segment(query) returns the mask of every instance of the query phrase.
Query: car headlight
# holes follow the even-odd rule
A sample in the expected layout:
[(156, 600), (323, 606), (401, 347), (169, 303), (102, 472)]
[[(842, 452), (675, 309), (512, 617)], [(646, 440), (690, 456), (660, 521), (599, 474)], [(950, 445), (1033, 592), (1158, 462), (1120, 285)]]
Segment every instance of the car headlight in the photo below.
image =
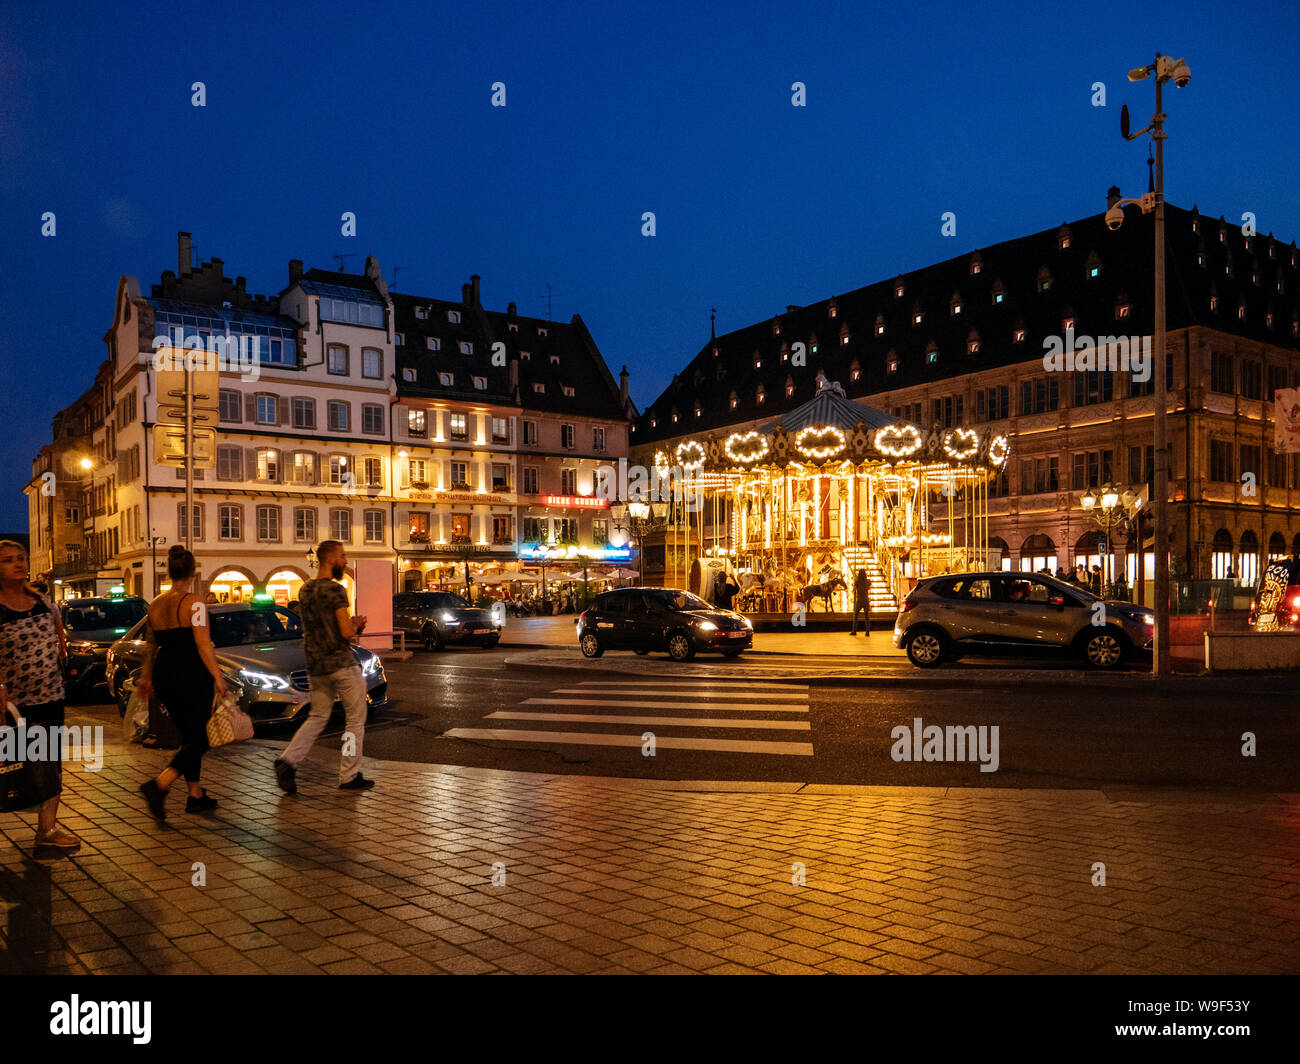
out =
[(454, 614), (450, 612), (444, 612), (441, 616), (441, 620), (446, 624), (452, 624), (450, 625), (458, 624), (459, 622)]
[(1150, 627), (1153, 627), (1155, 623), (1155, 618), (1154, 614), (1148, 613), (1140, 616), (1141, 621), (1146, 625)]
[(288, 681), (279, 676), (247, 669), (240, 669), (239, 678), (248, 685), (260, 690), (274, 690), (279, 691), (288, 690), (290, 686)]
[(364, 677), (372, 677), (378, 673), (381, 663), (378, 655), (371, 655), (369, 659), (362, 664), (362, 673)]
[(753, 626), (749, 618), (743, 615), (740, 615), (740, 618), (745, 625), (752, 630)]
[(93, 654), (97, 648), (96, 644), (92, 642), (79, 641), (68, 644), (68, 649), (70, 653), (85, 654)]
[(699, 629), (703, 631), (717, 631), (717, 626), (714, 622), (707, 620), (703, 620), (696, 622)]

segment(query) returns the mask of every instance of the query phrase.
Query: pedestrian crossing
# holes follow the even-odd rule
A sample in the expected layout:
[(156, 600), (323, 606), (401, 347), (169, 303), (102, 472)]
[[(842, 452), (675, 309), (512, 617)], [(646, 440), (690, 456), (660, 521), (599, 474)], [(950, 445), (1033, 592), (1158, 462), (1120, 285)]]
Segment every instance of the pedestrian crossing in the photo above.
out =
[[(648, 680), (587, 681), (555, 689), (524, 700), (516, 706), (491, 712), (482, 719), (485, 727), (449, 729), (444, 735), (479, 742), (525, 743), (560, 746), (643, 747), (645, 732), (653, 732), (656, 748), (793, 757), (813, 757), (808, 686), (752, 681), (675, 680), (659, 686)], [(561, 730), (558, 726), (578, 724), (594, 730)]]

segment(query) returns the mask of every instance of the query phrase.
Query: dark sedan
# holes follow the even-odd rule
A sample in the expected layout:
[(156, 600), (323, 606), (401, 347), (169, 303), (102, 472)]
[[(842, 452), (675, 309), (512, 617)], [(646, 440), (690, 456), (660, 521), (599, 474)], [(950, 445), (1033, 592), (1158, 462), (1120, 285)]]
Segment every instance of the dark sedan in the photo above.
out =
[(64, 665), (64, 677), (69, 694), (89, 692), (106, 683), (105, 665), (108, 649), (147, 613), (147, 604), (144, 599), (136, 597), (75, 598), (61, 602), (60, 608), (67, 637), (68, 653)]
[(585, 657), (597, 658), (606, 650), (625, 649), (644, 654), (654, 651), (666, 651), (675, 661), (689, 661), (699, 652), (719, 652), (725, 657), (735, 657), (752, 646), (753, 630), (749, 620), (737, 612), (716, 607), (688, 592), (671, 589), (638, 587), (619, 589), (601, 594), (576, 620), (579, 645)]
[[(311, 707), (302, 630), (298, 617), (283, 607), (251, 604), (216, 604), (208, 606), (210, 629), (219, 667), (241, 706), (257, 724), (296, 721), (305, 716)], [(142, 667), (147, 649), (143, 619), (132, 631), (112, 646), (108, 656), (107, 677), (109, 692), (123, 711)], [(351, 649), (362, 669), (370, 710), (387, 702), (387, 679), (380, 658), (372, 652), (355, 646)]]
[(393, 597), (393, 629), (407, 632), (408, 639), (419, 640), (427, 650), (440, 650), (450, 644), (493, 648), (500, 642), (503, 614), (495, 614), (490, 610), (473, 607), (459, 595), (443, 591), (422, 591), (398, 594)]

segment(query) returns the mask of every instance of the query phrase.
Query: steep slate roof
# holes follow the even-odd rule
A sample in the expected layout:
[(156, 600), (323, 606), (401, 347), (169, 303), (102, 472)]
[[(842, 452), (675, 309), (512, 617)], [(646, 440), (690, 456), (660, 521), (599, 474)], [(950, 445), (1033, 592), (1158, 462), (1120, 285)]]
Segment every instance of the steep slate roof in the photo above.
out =
[[(1122, 229), (1109, 231), (1101, 214), (971, 252), (748, 325), (707, 343), (633, 425), (632, 445), (778, 415), (811, 399), (818, 369), (843, 384), (850, 399), (1042, 357), (1044, 337), (1062, 335), (1064, 317), (1075, 317), (1075, 335), (1148, 335), (1153, 330), (1153, 217), (1129, 206)], [(1239, 226), (1166, 205), (1167, 327), (1172, 330), (1199, 324), (1271, 344), (1300, 350), (1291, 322), (1300, 320), (1300, 270), (1295, 247), (1262, 235), (1246, 238)], [(806, 344), (806, 367), (792, 367), (788, 351), (796, 341)], [(1130, 317), (1116, 319), (1118, 303), (1131, 304)], [(1238, 300), (1246, 304), (1246, 321), (1237, 319)], [(1025, 341), (1013, 343), (1013, 330), (1025, 329)], [(760, 383), (767, 394), (762, 405), (755, 398)], [(972, 338), (981, 341), (977, 354), (967, 350)], [(892, 356), (899, 362), (894, 374), (885, 369)], [(1210, 311), (1210, 294), (1218, 296), (1218, 311)], [(1039, 290), (1042, 276), (1050, 277), (1050, 288)], [(993, 293), (1000, 286), (1005, 298), (996, 304)], [(1069, 247), (1060, 248), (1061, 235), (1068, 232)], [(1205, 253), (1205, 266), (1197, 265), (1197, 252)], [(786, 396), (787, 378), (794, 386), (793, 396)], [(904, 290), (900, 299), (894, 289), (901, 280)]]
[[(619, 420), (626, 419), (619, 388), (581, 318), (576, 314), (570, 322), (555, 322), (484, 309), (471, 303), (392, 293), (396, 329), (405, 342), (396, 347), (398, 395), (518, 405), (527, 410)], [(504, 343), (506, 366), (493, 366), (493, 344)], [(510, 387), (510, 361), (518, 359), (518, 390)], [(449, 387), (439, 384), (439, 372), (453, 373), (453, 384)], [(402, 379), (405, 368), (415, 368), (418, 379), (413, 383)], [(486, 390), (473, 389), (473, 376), (486, 378)], [(431, 351), (427, 346), (428, 337), (438, 338), (441, 350)], [(447, 311), (460, 312), (460, 323), (448, 322)], [(470, 355), (459, 352), (462, 340), (473, 344)], [(427, 317), (416, 318), (416, 307), (426, 308)], [(544, 384), (544, 393), (535, 392), (534, 382)], [(563, 394), (563, 386), (572, 386), (574, 396)]]

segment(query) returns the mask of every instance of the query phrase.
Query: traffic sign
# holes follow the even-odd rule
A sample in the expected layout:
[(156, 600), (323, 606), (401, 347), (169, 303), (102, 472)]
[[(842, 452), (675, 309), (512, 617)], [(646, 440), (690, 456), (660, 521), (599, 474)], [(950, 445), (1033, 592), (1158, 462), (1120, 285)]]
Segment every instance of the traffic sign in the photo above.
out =
[[(185, 468), (185, 431), (183, 425), (160, 424), (154, 425), (154, 463)], [(196, 427), (193, 432), (195, 468), (215, 468), (216, 430), (211, 428)]]

